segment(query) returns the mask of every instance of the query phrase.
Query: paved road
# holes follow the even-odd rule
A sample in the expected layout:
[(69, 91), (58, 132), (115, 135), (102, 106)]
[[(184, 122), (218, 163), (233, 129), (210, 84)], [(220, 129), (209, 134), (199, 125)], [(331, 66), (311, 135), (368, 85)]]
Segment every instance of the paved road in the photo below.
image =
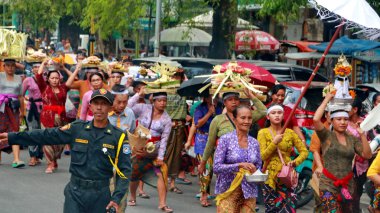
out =
[[(44, 174), (45, 163), (39, 166), (33, 167), (26, 166), (24, 169), (15, 169), (11, 168), (12, 156), (2, 153), (2, 163), (0, 166), (0, 213), (34, 213), (36, 212), (41, 213), (62, 212), (64, 199), (63, 192), (64, 187), (69, 179), (68, 164), (69, 166), (69, 157), (65, 156), (58, 162), (59, 168), (56, 173), (50, 175)], [(207, 208), (201, 208), (194, 196), (199, 188), (193, 184), (189, 186), (180, 185), (179, 187), (186, 193), (180, 195), (168, 193), (168, 205), (173, 208), (175, 212), (184, 213), (202, 212), (207, 213), (216, 212), (215, 205)], [(151, 195), (151, 199), (147, 200), (141, 199), (137, 200), (138, 206), (134, 207), (128, 207), (127, 213), (155, 213), (159, 212), (157, 208), (158, 200), (157, 193), (154, 189), (147, 186), (145, 191)], [(312, 212), (313, 201), (309, 204), (296, 212), (307, 213)], [(365, 194), (362, 198), (362, 208), (366, 208), (370, 200)], [(28, 153), (22, 150), (22, 159), (27, 162), (28, 160)], [(258, 206), (261, 208), (259, 212), (263, 212), (263, 206)], [(196, 178), (190, 178), (195, 184)]]

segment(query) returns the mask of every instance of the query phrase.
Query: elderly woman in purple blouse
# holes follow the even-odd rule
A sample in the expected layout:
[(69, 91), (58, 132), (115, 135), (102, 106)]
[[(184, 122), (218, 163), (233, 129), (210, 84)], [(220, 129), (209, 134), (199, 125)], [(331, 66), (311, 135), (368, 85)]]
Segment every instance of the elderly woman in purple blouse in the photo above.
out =
[(240, 169), (244, 169), (252, 173), (261, 168), (262, 162), (260, 154), (260, 149), (257, 140), (249, 136), (248, 133), (252, 123), (252, 114), (250, 109), (246, 106), (239, 106), (233, 113), (236, 130), (230, 133), (223, 135), (220, 139), (214, 157), (214, 173), (217, 174), (217, 178), (215, 192), (219, 201), (217, 209), (217, 212), (255, 212), (256, 200), (258, 189), (257, 185), (246, 181), (245, 176), (239, 186), (226, 196), (221, 196), (221, 194), (226, 195), (226, 191), (231, 188), (231, 183), (235, 178)]
[[(161, 172), (160, 167), (165, 165), (163, 162), (167, 144), (172, 125), (171, 118), (165, 110), (167, 102), (167, 95), (165, 92), (153, 93), (153, 104), (138, 103), (139, 99), (145, 96), (144, 88), (141, 88), (140, 92), (135, 94), (128, 102), (128, 107), (132, 109), (136, 116), (140, 125), (142, 125), (150, 130), (152, 138), (150, 141), (156, 145), (156, 154), (149, 154), (144, 150), (133, 150), (132, 165), (132, 172), (130, 186), (131, 197), (127, 204), (130, 206), (136, 206), (136, 192), (139, 180), (143, 180), (145, 182), (152, 171), (154, 172), (157, 177), (157, 187), (159, 200), (159, 204), (158, 208), (164, 212), (173, 212), (173, 210), (166, 205), (166, 194), (167, 196), (166, 186), (163, 173)], [(147, 182), (145, 183), (149, 184), (151, 183)]]

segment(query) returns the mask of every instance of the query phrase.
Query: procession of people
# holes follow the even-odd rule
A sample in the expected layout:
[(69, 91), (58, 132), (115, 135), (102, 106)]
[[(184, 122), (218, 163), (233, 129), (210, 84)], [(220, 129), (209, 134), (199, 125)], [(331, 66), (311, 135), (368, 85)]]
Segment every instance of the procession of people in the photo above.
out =
[[(70, 170), (71, 178), (65, 189), (64, 212), (101, 212), (110, 211), (125, 212), (129, 208), (139, 208), (139, 199), (150, 199), (143, 189), (151, 186), (157, 189), (158, 210), (164, 212), (175, 212), (170, 206), (171, 200), (167, 197), (168, 192), (180, 194), (185, 193), (177, 184), (192, 184), (186, 175), (197, 174), (199, 183), (199, 205), (205, 208), (216, 205), (216, 212), (297, 212), (295, 190), (298, 178), (295, 170), (307, 157), (309, 152), (313, 153), (315, 160), (314, 172), (319, 181), (319, 191), (315, 191), (315, 212), (359, 212), (362, 189), (367, 176), (373, 183), (373, 200), (369, 209), (374, 212), (380, 212), (379, 159), (369, 145), (370, 141), (376, 138), (378, 126), (366, 133), (359, 126), (363, 121), (360, 102), (345, 86), (329, 86), (324, 91), (325, 98), (314, 115), (314, 133), (309, 151), (305, 141), (307, 137), (301, 130), (291, 108), (284, 103), (286, 88), (279, 83), (270, 88), (252, 84), (248, 77), (253, 71), (240, 66), (234, 60), (225, 66), (214, 66), (214, 72), (207, 76), (211, 80), (190, 96), (181, 95), (178, 89), (187, 79), (185, 69), (163, 61), (150, 66), (148, 73), (144, 63), (137, 76), (128, 73), (129, 69), (121, 61), (107, 64), (95, 55), (85, 58), (70, 70), (62, 61), (37, 51), (27, 56), (26, 61), (10, 57), (2, 56), (4, 72), (0, 72), (0, 151), (8, 153), (13, 152), (14, 160), (11, 164), (13, 168), (21, 168), (26, 166), (20, 158), (20, 147), (28, 147), (30, 155), (29, 167), (44, 164), (41, 160), (46, 159), (45, 173), (54, 177), (62, 153), (67, 145), (67, 154), (71, 156)], [(22, 68), (31, 67), (30, 77), (25, 78), (15, 75), (16, 64), (23, 64)], [(79, 102), (75, 104), (69, 96), (74, 91), (79, 95)], [(336, 71), (336, 85), (340, 85), (345, 76), (339, 76), (340, 72)], [(30, 131), (20, 131), (21, 124), (27, 124)], [(341, 69), (346, 59), (342, 57), (336, 69)], [(195, 107), (192, 114), (188, 103), (190, 99)], [(376, 107), (380, 95), (375, 95), (373, 102)], [(215, 190), (211, 190), (213, 177), (216, 181)], [(67, 114), (76, 114), (74, 121)], [(264, 205), (264, 209), (259, 209), (257, 203)], [(372, 165), (367, 161), (376, 157)], [(288, 119), (290, 124), (284, 126)]]

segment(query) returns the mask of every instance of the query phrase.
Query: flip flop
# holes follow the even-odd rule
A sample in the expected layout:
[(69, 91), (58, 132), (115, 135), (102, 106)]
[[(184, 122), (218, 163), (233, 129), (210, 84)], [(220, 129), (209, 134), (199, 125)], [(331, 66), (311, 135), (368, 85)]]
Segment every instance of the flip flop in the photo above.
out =
[(127, 204), (129, 206), (136, 206), (136, 200), (129, 200)]
[(185, 178), (176, 178), (175, 181), (175, 183), (186, 185), (190, 185), (193, 183), (191, 181)]
[(25, 166), (25, 163), (23, 161), (19, 161), (17, 162), (13, 162), (12, 165), (13, 168), (20, 168)]
[(149, 195), (144, 192), (145, 193), (140, 193), (139, 192), (138, 197), (145, 199), (149, 199), (151, 197)]
[(36, 166), (37, 164), (37, 162), (35, 161), (29, 161), (28, 165), (31, 166)]
[(172, 209), (167, 206), (162, 206), (164, 207), (159, 207), (160, 210), (166, 213), (170, 213), (174, 212), (173, 209)]
[(203, 199), (205, 200), (200, 200), (200, 203), (202, 207), (208, 207), (213, 205), (211, 204), (206, 200), (208, 199)]
[(174, 192), (178, 194), (183, 194), (183, 190), (182, 192), (179, 188), (175, 187), (173, 187), (169, 189), (170, 192)]

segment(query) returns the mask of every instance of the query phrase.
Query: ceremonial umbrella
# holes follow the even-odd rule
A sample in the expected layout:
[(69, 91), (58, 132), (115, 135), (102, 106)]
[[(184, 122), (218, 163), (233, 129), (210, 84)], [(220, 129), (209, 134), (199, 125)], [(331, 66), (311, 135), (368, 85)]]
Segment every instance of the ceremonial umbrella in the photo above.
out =
[(181, 84), (179, 89), (177, 89), (177, 92), (180, 96), (193, 97), (201, 96), (202, 94), (197, 90), (199, 90), (206, 85), (210, 83), (210, 81), (209, 77), (196, 77), (186, 81), (185, 81)]
[[(237, 61), (239, 62), (236, 63), (243, 68), (247, 68), (251, 70), (252, 72), (250, 76), (249, 76), (252, 81), (253, 84), (257, 85), (261, 85), (266, 86), (269, 88), (273, 87), (275, 85), (276, 81), (276, 80), (270, 72), (263, 68), (250, 63)], [(229, 62), (223, 64), (222, 67), (227, 67), (229, 64)]]
[[(338, 36), (339, 33), (345, 24), (347, 28), (351, 28), (360, 29), (357, 33), (361, 33), (365, 36), (371, 39), (375, 39), (380, 37), (380, 18), (370, 5), (364, 0), (309, 0), (310, 3), (318, 10), (318, 14), (322, 20), (323, 19), (341, 21), (329, 44), (326, 48), (323, 54), (309, 79), (304, 88), (289, 116), (291, 118), (294, 114), (298, 106), (319, 69), (330, 49), (332, 45)], [(283, 133), (290, 121), (290, 119), (288, 119), (285, 123), (283, 128), (281, 132)]]

